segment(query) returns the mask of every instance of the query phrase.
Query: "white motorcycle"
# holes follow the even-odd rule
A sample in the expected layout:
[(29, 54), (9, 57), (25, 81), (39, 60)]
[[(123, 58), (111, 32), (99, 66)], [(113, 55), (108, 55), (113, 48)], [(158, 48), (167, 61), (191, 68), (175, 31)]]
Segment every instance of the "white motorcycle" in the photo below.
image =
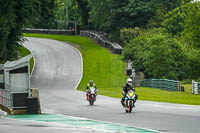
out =
[(94, 87), (91, 87), (89, 91), (88, 92), (88, 100), (90, 105), (93, 105), (96, 100), (96, 91)]
[(133, 90), (129, 90), (127, 94), (126, 93), (125, 102), (125, 108), (127, 113), (131, 113), (134, 106), (134, 103), (136, 99), (136, 95), (134, 91)]

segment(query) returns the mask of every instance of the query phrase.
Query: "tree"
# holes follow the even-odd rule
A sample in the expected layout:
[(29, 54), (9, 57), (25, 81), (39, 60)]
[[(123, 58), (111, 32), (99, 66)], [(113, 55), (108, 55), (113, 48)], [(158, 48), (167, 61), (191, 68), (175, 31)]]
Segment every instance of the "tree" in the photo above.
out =
[(148, 28), (161, 27), (161, 25), (163, 21), (164, 19), (165, 21), (165, 15), (170, 11), (171, 11), (176, 8), (182, 6), (180, 5), (184, 5), (190, 2), (192, 0), (156, 0), (155, 3), (156, 7), (155, 5), (156, 9), (155, 7), (155, 15), (151, 18), (150, 18), (148, 23), (147, 26)]
[[(70, 23), (72, 21), (76, 21), (74, 20), (78, 21), (79, 24), (80, 22), (80, 16), (78, 10), (78, 5), (76, 1), (77, 0), (56, 0), (55, 3), (55, 8), (54, 10), (55, 18), (57, 22), (57, 27), (60, 28), (69, 28)], [(68, 24), (68, 27), (66, 27), (66, 24)], [(67, 23), (68, 21), (69, 23)]]
[(190, 9), (185, 20), (185, 22), (184, 29), (182, 33), (182, 37), (185, 41), (185, 42), (187, 41), (189, 45), (193, 45), (195, 47), (199, 49), (200, 47), (200, 20), (199, 22), (200, 18), (200, 3), (198, 2), (193, 3), (190, 7)]
[(187, 53), (190, 69), (190, 70), (188, 74), (189, 78), (187, 79), (193, 79), (191, 80), (198, 79), (200, 78), (200, 59), (199, 61), (200, 57), (200, 49), (192, 48), (190, 47), (188, 51), (187, 49)]
[(150, 29), (150, 31), (145, 30), (145, 31), (125, 45), (124, 51), (123, 55), (125, 60), (129, 60), (133, 61), (133, 69), (134, 67), (136, 71), (144, 72), (146, 78), (160, 78), (177, 79), (181, 80), (186, 78), (190, 76), (188, 75), (189, 69), (189, 65), (185, 51), (183, 45), (177, 40), (166, 34), (161, 33), (157, 32), (158, 33), (153, 33)]
[(78, 4), (78, 7), (81, 18), (81, 22), (83, 22), (81, 24), (84, 29), (90, 28), (89, 27), (88, 21), (89, 17), (89, 11), (90, 11), (89, 7), (88, 0), (76, 0)]
[(52, 29), (56, 28), (55, 16), (54, 14), (55, 4), (55, 0), (40, 0), (41, 5), (40, 14), (38, 17), (38, 22), (33, 25), (34, 28)]
[(28, 19), (29, 18), (31, 6), (31, 1), (29, 0), (14, 0), (16, 1), (10, 0), (4, 0), (0, 2), (1, 5), (0, 8), (0, 32), (1, 39), (0, 37), (0, 48), (1, 46), (0, 53), (0, 60), (5, 61), (5, 60), (9, 60), (13, 58), (17, 58), (18, 54), (18, 48), (19, 44), (22, 40), (22, 29), (27, 18)]
[(109, 27), (107, 31), (113, 34), (114, 39), (118, 39), (120, 34), (119, 33), (120, 29), (124, 27), (129, 28), (138, 27), (142, 27), (146, 25), (150, 17), (151, 18), (154, 14), (154, 0), (150, 1), (142, 0), (119, 0), (114, 2), (113, 3), (113, 4), (110, 17), (108, 19), (108, 23)]
[(145, 75), (146, 73), (147, 77), (160, 78), (177, 79), (181, 80), (188, 77), (187, 72), (189, 72), (189, 68), (187, 59), (186, 55), (183, 50), (183, 47), (177, 39), (171, 38), (171, 36), (160, 34), (154, 34), (150, 40), (150, 45), (151, 45), (150, 49), (147, 54), (146, 61), (144, 64), (145, 68)]
[(177, 8), (173, 10), (168, 12), (165, 17), (165, 19), (162, 25), (163, 25), (164, 28), (166, 32), (171, 33), (169, 34), (180, 36), (184, 29), (184, 25), (186, 24), (186, 19), (188, 15), (188, 14), (190, 11), (192, 4), (190, 3), (191, 4), (187, 4)]
[(15, 20), (14, 10), (13, 8), (15, 4), (15, 2), (11, 0), (3, 0), (1, 1), (0, 2), (0, 6), (1, 4), (0, 9), (0, 59), (1, 61), (5, 61), (7, 58), (7, 42), (9, 33), (11, 30), (11, 28), (15, 27), (14, 19)]
[(101, 30), (105, 31), (108, 27), (107, 26), (107, 20), (110, 15), (110, 12), (112, 5), (113, 0), (88, 0), (89, 5), (90, 9), (89, 16), (89, 21), (92, 25), (92, 28), (97, 30)]

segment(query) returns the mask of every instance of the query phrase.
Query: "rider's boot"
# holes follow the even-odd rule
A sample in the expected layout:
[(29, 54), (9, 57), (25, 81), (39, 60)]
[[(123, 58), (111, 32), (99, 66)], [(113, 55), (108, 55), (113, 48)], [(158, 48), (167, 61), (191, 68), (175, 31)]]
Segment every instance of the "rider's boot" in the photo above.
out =
[(86, 100), (88, 100), (88, 94), (86, 94)]
[(124, 101), (121, 100), (121, 103), (124, 108), (125, 108), (125, 104)]
[(133, 104), (133, 107), (135, 107), (135, 101)]

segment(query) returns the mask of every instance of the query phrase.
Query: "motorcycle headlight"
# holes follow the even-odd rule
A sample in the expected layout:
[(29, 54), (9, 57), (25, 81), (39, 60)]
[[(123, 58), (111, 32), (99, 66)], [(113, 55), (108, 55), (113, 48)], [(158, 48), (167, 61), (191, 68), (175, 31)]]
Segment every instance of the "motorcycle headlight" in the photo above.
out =
[(129, 93), (129, 97), (130, 95), (132, 98), (133, 94), (134, 93)]

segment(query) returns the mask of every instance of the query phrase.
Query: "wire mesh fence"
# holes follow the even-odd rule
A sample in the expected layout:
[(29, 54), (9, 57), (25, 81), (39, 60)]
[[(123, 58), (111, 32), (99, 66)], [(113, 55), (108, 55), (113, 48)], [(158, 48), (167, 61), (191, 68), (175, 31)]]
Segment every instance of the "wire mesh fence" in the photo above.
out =
[(171, 91), (183, 91), (183, 89), (181, 87), (181, 82), (179, 81), (174, 80), (162, 79), (144, 79), (144, 80), (140, 82), (140, 86), (145, 87), (155, 88)]

